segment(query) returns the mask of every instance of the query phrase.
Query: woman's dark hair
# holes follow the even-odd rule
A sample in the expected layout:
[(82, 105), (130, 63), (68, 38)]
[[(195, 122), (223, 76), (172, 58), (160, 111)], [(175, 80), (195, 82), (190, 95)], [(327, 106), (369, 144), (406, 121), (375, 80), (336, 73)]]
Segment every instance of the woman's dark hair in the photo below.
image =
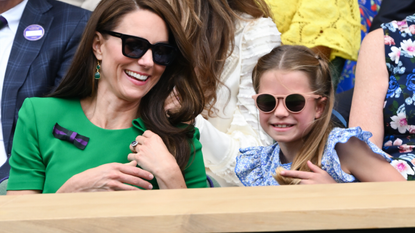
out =
[(194, 47), (193, 52), (195, 60), (195, 66), (199, 80), (204, 91), (206, 107), (203, 115), (206, 117), (211, 116), (217, 109), (214, 108), (217, 98), (217, 91), (220, 85), (224, 85), (221, 80), (221, 75), (227, 58), (233, 52), (236, 27), (235, 23), (238, 19), (244, 20), (240, 15), (245, 14), (252, 16), (253, 18), (270, 17), (270, 12), (268, 7), (264, 0), (167, 0), (172, 6), (174, 10), (179, 17), (188, 38)]
[[(188, 162), (190, 155), (189, 139), (193, 138), (194, 128), (192, 124), (182, 128), (174, 127), (183, 122), (194, 122), (195, 117), (202, 112), (204, 105), (204, 96), (194, 71), (194, 64), (191, 45), (188, 41), (180, 23), (170, 5), (164, 0), (102, 0), (92, 14), (87, 24), (82, 38), (67, 74), (51, 97), (68, 98), (77, 98), (81, 99), (95, 96), (97, 92), (98, 82), (94, 77), (97, 60), (93, 52), (92, 46), (96, 32), (111, 31), (117, 27), (125, 15), (139, 9), (149, 10), (163, 19), (169, 31), (169, 43), (177, 47), (179, 52), (174, 62), (166, 68), (158, 83), (141, 99), (137, 115), (142, 118), (147, 128), (160, 136), (169, 150), (175, 157), (178, 164), (183, 172)], [(164, 103), (174, 87), (180, 97), (181, 107), (178, 112), (170, 113), (168, 118), (164, 109)]]

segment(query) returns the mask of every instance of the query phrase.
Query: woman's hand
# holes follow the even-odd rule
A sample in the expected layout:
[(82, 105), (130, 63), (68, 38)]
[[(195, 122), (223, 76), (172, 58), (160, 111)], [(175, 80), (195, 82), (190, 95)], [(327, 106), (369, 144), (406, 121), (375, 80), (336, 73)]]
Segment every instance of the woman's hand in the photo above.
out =
[(84, 192), (107, 191), (132, 190), (139, 190), (139, 188), (130, 185), (134, 185), (146, 189), (153, 189), (152, 185), (146, 180), (150, 180), (154, 178), (152, 174), (149, 172), (137, 167), (137, 161), (133, 161), (125, 164), (117, 163), (104, 164), (95, 168), (89, 169), (72, 177), (60, 187), (57, 193), (75, 192)]
[(155, 175), (160, 188), (186, 188), (186, 185), (183, 176), (174, 156), (170, 153), (161, 138), (156, 134), (151, 131), (147, 130), (141, 136), (137, 136), (135, 142), (138, 144), (135, 146), (130, 145), (130, 148), (133, 153), (128, 154), (128, 159), (131, 161), (136, 161), (139, 166)]
[(298, 184), (321, 184), (336, 183), (336, 181), (325, 171), (320, 168), (309, 161), (307, 161), (307, 165), (311, 170), (311, 172), (302, 171), (286, 170), (280, 172), (281, 175), (285, 177), (299, 178), (302, 181)]

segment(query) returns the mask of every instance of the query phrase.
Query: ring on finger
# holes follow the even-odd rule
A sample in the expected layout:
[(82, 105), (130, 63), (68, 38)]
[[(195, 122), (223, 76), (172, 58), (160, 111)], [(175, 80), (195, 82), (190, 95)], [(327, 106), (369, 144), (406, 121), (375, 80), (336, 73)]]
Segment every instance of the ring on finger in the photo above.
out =
[(134, 141), (131, 142), (131, 146), (135, 149), (135, 148), (138, 144), (138, 142), (134, 140)]

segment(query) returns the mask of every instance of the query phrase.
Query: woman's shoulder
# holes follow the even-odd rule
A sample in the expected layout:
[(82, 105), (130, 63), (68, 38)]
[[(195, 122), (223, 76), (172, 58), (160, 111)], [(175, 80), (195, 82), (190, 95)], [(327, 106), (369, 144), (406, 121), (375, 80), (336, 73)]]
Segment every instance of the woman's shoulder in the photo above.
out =
[(411, 15), (409, 15), (402, 20), (401, 21), (395, 20), (388, 22), (383, 23), (381, 24), (381, 28), (386, 29), (388, 29), (394, 32), (397, 30), (403, 31), (407, 29), (407, 25), (405, 24), (414, 24), (415, 22), (415, 14)]
[(50, 97), (33, 97), (29, 98), (26, 98), (18, 114), (27, 114), (31, 115), (33, 114), (42, 117), (62, 116), (63, 113), (70, 111), (73, 109), (81, 109), (79, 99), (65, 99)]
[(258, 32), (264, 34), (274, 34), (279, 35), (281, 34), (278, 30), (276, 25), (272, 19), (273, 18), (267, 17), (263, 17), (255, 18), (248, 14), (244, 13), (239, 15), (241, 19), (237, 21), (236, 30), (237, 28), (237, 33), (240, 32), (244, 31), (247, 35), (258, 33)]
[[(184, 129), (190, 126), (193, 133), (193, 140), (195, 139), (199, 140), (200, 136), (200, 132), (198, 128), (192, 125), (191, 125), (184, 123), (180, 123), (173, 126), (177, 128), (178, 129)], [(140, 117), (135, 119), (134, 119), (132, 123), (134, 127), (144, 132), (145, 130), (146, 132), (147, 128), (142, 118)]]
[(53, 111), (55, 107), (61, 107), (65, 108), (69, 106), (67, 105), (73, 105), (79, 103), (79, 99), (66, 99), (51, 97), (33, 97), (29, 98), (26, 98), (24, 102), (25, 103), (29, 103), (34, 106), (39, 107), (40, 107), (44, 106)]
[[(259, 58), (268, 53), (274, 48), (281, 45), (281, 34), (274, 23), (271, 18), (259, 17), (261, 18), (252, 18), (245, 22), (243, 29), (242, 29), (236, 33), (236, 38), (240, 38), (235, 40), (240, 42), (235, 46), (240, 46), (240, 56), (242, 60), (242, 69), (241, 74), (248, 74), (252, 73), (252, 70)], [(250, 80), (252, 78), (248, 75)]]

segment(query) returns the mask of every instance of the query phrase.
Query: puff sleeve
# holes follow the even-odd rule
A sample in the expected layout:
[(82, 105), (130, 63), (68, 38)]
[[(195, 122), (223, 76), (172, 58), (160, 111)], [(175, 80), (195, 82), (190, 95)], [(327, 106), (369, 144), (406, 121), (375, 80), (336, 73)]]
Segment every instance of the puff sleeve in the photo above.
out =
[(336, 182), (340, 183), (349, 182), (354, 182), (358, 180), (352, 175), (345, 173), (341, 168), (340, 160), (336, 151), (335, 147), (337, 143), (346, 143), (351, 137), (355, 137), (362, 141), (366, 143), (374, 153), (378, 154), (383, 157), (386, 161), (391, 162), (391, 158), (383, 151), (370, 141), (369, 138), (373, 136), (370, 132), (364, 131), (359, 127), (349, 128), (345, 129), (339, 128), (334, 128), (330, 134), (326, 146), (322, 159), (322, 169), (329, 173)]
[[(279, 162), (279, 148), (276, 143), (274, 145), (265, 147), (261, 146), (255, 147), (251, 147), (240, 149), (241, 154), (236, 158), (235, 172), (241, 182), (245, 186), (264, 186), (279, 185), (277, 181), (272, 176), (275, 172), (276, 167), (281, 166)], [(289, 169), (290, 164), (286, 164), (289, 166), (284, 168)]]

